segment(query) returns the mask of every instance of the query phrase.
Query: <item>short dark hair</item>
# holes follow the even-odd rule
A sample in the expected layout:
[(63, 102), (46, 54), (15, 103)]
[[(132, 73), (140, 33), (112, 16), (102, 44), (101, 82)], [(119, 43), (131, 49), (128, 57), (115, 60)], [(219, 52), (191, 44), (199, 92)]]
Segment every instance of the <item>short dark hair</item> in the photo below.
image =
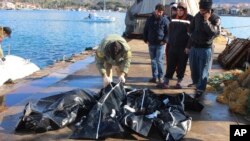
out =
[(156, 5), (155, 10), (162, 11), (166, 10), (165, 9), (164, 5), (159, 3), (159, 4)]
[(109, 44), (109, 46), (108, 51), (109, 49), (109, 54), (111, 55), (112, 59), (115, 59), (116, 56), (122, 52), (123, 52), (123, 48), (122, 44), (118, 41), (115, 41)]
[(213, 1), (211, 0), (200, 0), (199, 4), (199, 8), (202, 9), (208, 10), (212, 9), (212, 7)]
[(10, 27), (3, 27), (4, 32), (9, 36), (11, 35), (12, 31)]

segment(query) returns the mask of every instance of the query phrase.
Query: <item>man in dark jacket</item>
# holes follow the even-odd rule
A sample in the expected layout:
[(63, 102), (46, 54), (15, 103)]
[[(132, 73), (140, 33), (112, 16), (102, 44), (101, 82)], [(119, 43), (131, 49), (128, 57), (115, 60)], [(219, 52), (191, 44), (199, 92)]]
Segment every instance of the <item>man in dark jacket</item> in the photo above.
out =
[[(170, 12), (168, 17), (167, 15), (167, 18), (169, 21), (170, 23), (171, 21), (171, 19), (175, 18), (177, 13), (177, 8), (178, 4), (174, 2), (173, 2), (171, 3), (170, 4)], [(169, 45), (167, 42), (165, 50), (166, 63), (167, 63), (168, 53)], [(168, 13), (165, 14), (166, 16), (167, 14)]]
[(144, 35), (143, 33), (144, 42), (148, 44), (151, 61), (152, 74), (152, 78), (149, 81), (149, 82), (156, 83), (158, 77), (159, 82), (162, 83), (163, 81), (163, 69), (164, 57), (165, 45), (167, 41), (167, 32), (168, 24), (169, 22), (165, 16), (163, 16), (164, 11), (165, 7), (161, 4), (157, 4), (153, 13), (147, 20), (144, 29)]
[[(196, 96), (197, 98), (201, 96), (204, 92), (206, 88), (209, 72), (208, 72), (211, 65), (210, 60), (211, 62), (212, 54), (212, 46), (214, 38), (220, 34), (220, 18), (212, 12), (212, 0), (200, 0), (199, 5), (199, 9), (200, 9), (199, 13), (196, 14), (193, 21), (190, 26), (191, 38), (190, 37), (191, 48), (189, 56), (190, 62), (191, 75), (193, 83), (196, 87)], [(189, 52), (189, 50), (187, 47), (186, 51)]]
[[(164, 82), (161, 86), (160, 84), (159, 87), (167, 89), (169, 86), (169, 81), (173, 76), (173, 75), (176, 70), (178, 80), (175, 86), (176, 89), (181, 89), (181, 82), (183, 79), (185, 71), (188, 58), (188, 54), (185, 52), (185, 48), (186, 48), (190, 37), (189, 28), (190, 24), (193, 19), (193, 16), (189, 15), (187, 12), (187, 7), (186, 3), (180, 2), (177, 7), (177, 12), (176, 16), (172, 19), (169, 25), (168, 38), (168, 43), (169, 47), (167, 57), (167, 69)], [(178, 66), (178, 69), (175, 68)]]

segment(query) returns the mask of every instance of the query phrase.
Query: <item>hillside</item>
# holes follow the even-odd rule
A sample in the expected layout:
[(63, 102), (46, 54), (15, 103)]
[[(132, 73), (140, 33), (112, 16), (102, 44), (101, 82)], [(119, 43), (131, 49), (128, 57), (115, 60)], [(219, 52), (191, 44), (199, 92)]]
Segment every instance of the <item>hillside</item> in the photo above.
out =
[[(39, 5), (43, 8), (57, 8), (74, 7), (84, 7), (88, 9), (103, 9), (103, 5), (104, 0), (12, 0), (12, 2), (25, 2), (34, 4)], [(124, 8), (128, 7), (129, 3), (129, 0), (106, 0), (106, 8), (109, 9), (115, 9), (116, 7), (120, 7)]]
[(221, 3), (219, 4), (226, 3), (236, 4), (239, 3), (250, 3), (250, 1), (248, 0), (213, 0), (214, 3)]
[[(95, 10), (103, 9), (104, 5), (104, 3), (103, 5), (104, 0), (10, 0), (13, 2), (25, 2), (34, 4), (38, 5), (43, 8), (59, 8), (74, 7), (76, 8), (83, 7), (87, 9), (97, 9)], [(130, 4), (134, 2), (134, 0), (106, 0), (106, 9), (111, 9), (116, 10), (117, 7), (125, 8), (126, 9)], [(250, 3), (250, 1), (248, 0), (213, 0), (214, 4), (222, 4), (229, 3), (233, 4), (242, 3)], [(0, 1), (4, 1), (5, 0), (0, 0)]]

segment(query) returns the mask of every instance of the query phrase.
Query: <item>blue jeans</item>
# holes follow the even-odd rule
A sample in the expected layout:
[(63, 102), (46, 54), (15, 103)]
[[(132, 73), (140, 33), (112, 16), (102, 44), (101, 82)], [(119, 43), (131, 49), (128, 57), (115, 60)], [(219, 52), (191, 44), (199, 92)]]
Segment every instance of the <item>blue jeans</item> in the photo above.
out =
[(163, 77), (163, 73), (164, 61), (165, 45), (149, 45), (149, 52), (151, 60), (151, 64), (152, 74), (153, 78), (158, 78), (162, 79)]
[(196, 48), (192, 47), (190, 52), (189, 57), (191, 73), (191, 77), (194, 84), (196, 84), (197, 91), (198, 90), (206, 91), (204, 90), (206, 90), (207, 80), (208, 82), (209, 71), (211, 64), (211, 52), (212, 54), (211, 48)]

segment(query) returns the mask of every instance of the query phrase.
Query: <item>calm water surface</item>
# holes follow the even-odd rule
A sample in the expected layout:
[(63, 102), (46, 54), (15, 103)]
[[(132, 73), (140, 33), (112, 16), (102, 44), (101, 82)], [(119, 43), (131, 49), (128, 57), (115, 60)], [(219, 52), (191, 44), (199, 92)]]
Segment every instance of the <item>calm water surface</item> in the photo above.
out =
[(103, 37), (109, 34), (114, 33), (122, 35), (125, 28), (124, 20), (125, 16), (125, 13), (114, 12), (98, 13), (100, 15), (108, 15), (116, 17), (116, 21), (112, 23), (89, 23), (81, 21), (89, 14), (87, 12), (65, 11), (50, 10), (32, 11), (10, 11), (2, 10), (0, 13), (0, 25), (5, 26), (10, 26), (13, 30), (12, 36), (10, 39), (6, 39), (3, 43), (3, 48), (6, 54), (9, 46), (11, 46), (11, 53), (22, 57), (31, 59), (31, 61), (35, 63), (42, 68), (48, 65), (53, 64), (54, 61), (60, 59), (65, 55), (70, 56), (74, 53), (78, 53), (82, 51), (87, 47), (93, 47), (99, 44)]
[[(3, 48), (6, 54), (9, 46), (11, 47), (11, 53), (25, 58), (29, 58), (33, 62), (42, 68), (52, 64), (55, 60), (62, 59), (63, 55), (70, 56), (74, 53), (78, 53), (82, 51), (87, 47), (93, 47), (99, 44), (102, 38), (109, 34), (114, 33), (122, 35), (122, 34), (125, 29), (125, 25), (124, 21), (125, 17), (125, 13), (114, 12), (98, 13), (100, 15), (110, 15), (117, 18), (114, 23), (89, 23), (81, 21), (89, 14), (87, 12), (65, 11), (50, 10), (30, 11), (12, 11), (0, 10), (0, 25), (5, 26), (10, 26), (13, 30), (12, 38), (4, 40), (3, 44)], [(226, 28), (229, 27), (229, 31), (233, 33), (234, 36), (242, 38), (246, 38), (250, 37), (250, 17), (222, 17), (222, 26)], [(249, 26), (245, 28), (233, 28), (241, 26)]]
[(239, 38), (250, 38), (250, 17), (237, 17), (227, 16), (223, 16), (221, 17), (222, 21), (222, 25), (223, 27), (228, 29), (233, 35)]

